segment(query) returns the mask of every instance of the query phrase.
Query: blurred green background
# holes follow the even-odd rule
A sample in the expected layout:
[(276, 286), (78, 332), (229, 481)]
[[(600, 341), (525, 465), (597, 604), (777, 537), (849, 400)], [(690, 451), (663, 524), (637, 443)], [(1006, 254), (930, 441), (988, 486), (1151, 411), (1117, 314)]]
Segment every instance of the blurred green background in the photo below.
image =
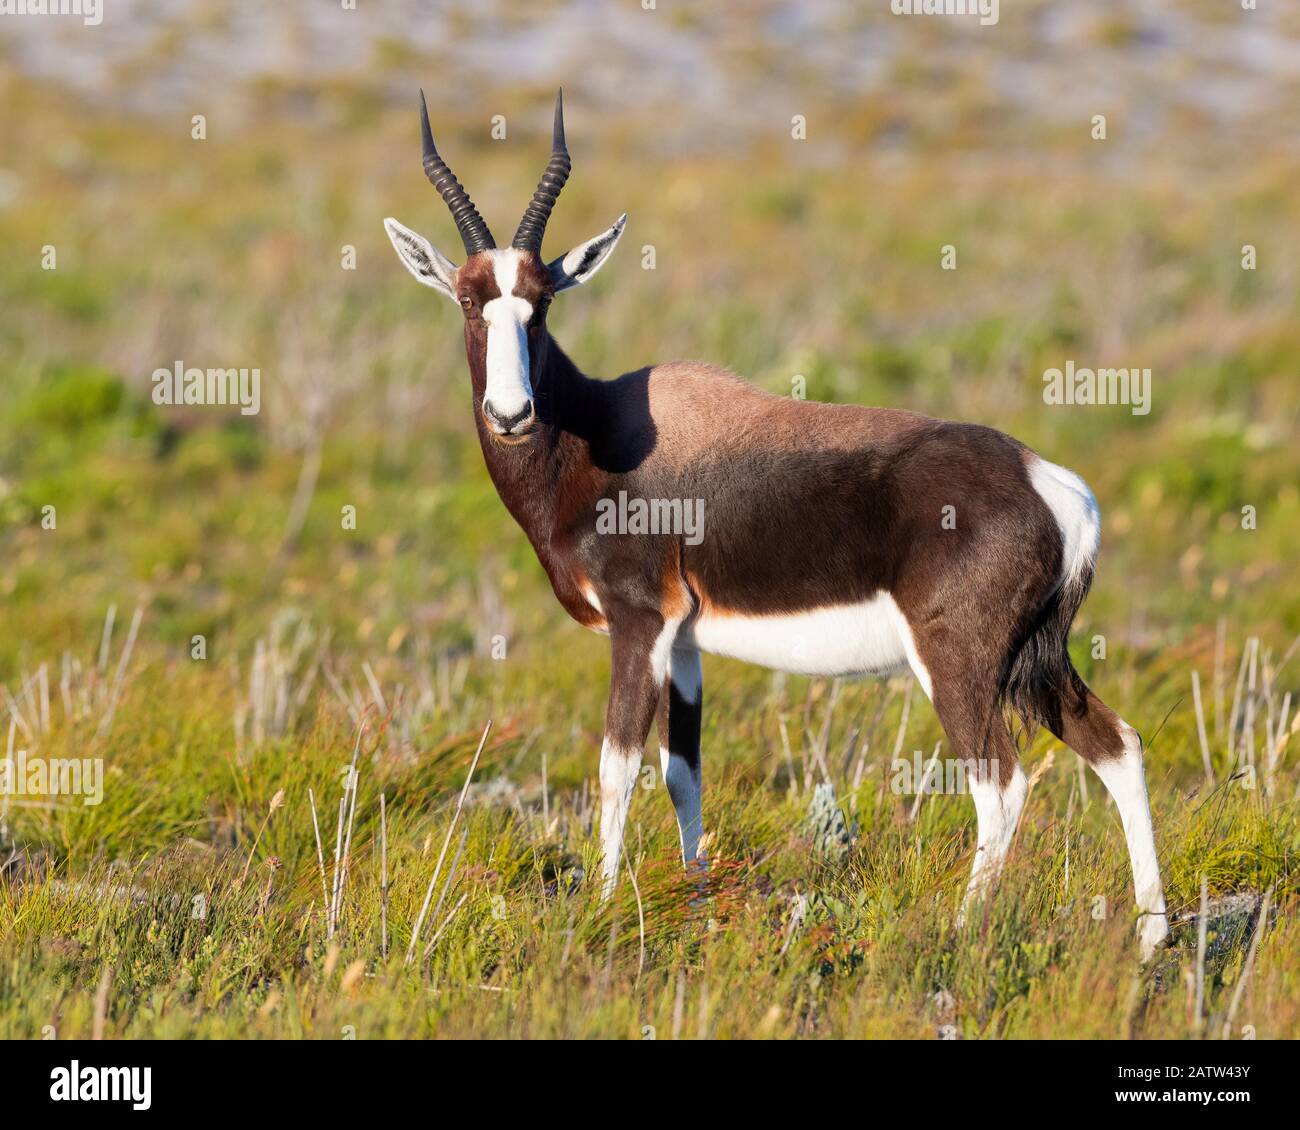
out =
[[(459, 258), (453, 226), (419, 169), (415, 89), (427, 89), (440, 145), (498, 231), (512, 230), (545, 159), (551, 92), (564, 82), (575, 173), (547, 237), (554, 255), (630, 212), (625, 245), (594, 285), (557, 304), (552, 330), (588, 373), (611, 376), (655, 360), (691, 357), (725, 364), (779, 394), (801, 373), (813, 398), (897, 406), (1001, 427), (1086, 477), (1107, 522), (1097, 592), (1084, 613), (1117, 634), (1170, 641), (1217, 616), (1267, 615), (1284, 631), (1300, 629), (1293, 550), (1300, 508), (1295, 450), (1299, 135), (1284, 114), (1300, 87), (1300, 13), (1228, 11), (1216, 4), (1048, 4), (1009, 7), (992, 29), (953, 18), (898, 17), (852, 4), (689, 5), (488, 4), (471, 16), (440, 5), (287, 6), (112, 4), (100, 28), (62, 19), (9, 20), (3, 52), (0, 213), (4, 411), (0, 414), (1, 670), (93, 637), (107, 604), (149, 600), (151, 637), (174, 654), (204, 632), (217, 660), (237, 655), (286, 603), (336, 624), (343, 638), (397, 653), (426, 635), (436, 649), (469, 645), (484, 587), (496, 589), (521, 647), (560, 627), (524, 540), (494, 499), (472, 440), (468, 386), (456, 313), (409, 283), (379, 225), (391, 213)], [(149, 374), (175, 363), (261, 368), (261, 415), (151, 405)], [(1153, 411), (1044, 405), (1041, 372), (1065, 363), (1152, 368)], [(322, 467), (295, 553), (280, 555), (304, 455), (319, 441)], [(344, 537), (337, 516), (345, 502), (359, 507), (359, 530)], [(564, 627), (565, 643), (584, 654), (604, 645)], [(57, 533), (39, 528), (41, 506), (57, 507)], [(1241, 506), (1258, 509), (1258, 530), (1241, 531)], [(944, 244), (957, 248), (957, 271), (939, 269)], [(207, 117), (207, 140), (191, 139), (191, 115)], [(1092, 114), (1107, 116), (1107, 140), (1092, 140)], [(1240, 268), (1245, 243), (1258, 248), (1258, 269)], [(807, 140), (791, 139), (793, 115), (807, 118)], [(42, 270), (44, 246), (56, 248), (57, 270)]]

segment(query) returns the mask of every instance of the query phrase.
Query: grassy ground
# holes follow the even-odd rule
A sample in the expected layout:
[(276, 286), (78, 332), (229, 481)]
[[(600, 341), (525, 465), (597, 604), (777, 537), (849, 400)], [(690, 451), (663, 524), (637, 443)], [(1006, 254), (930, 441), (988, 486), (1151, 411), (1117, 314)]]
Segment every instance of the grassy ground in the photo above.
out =
[[(0, 280), (0, 684), (5, 733), (31, 756), (102, 758), (103, 803), (13, 797), (4, 814), (0, 918), (0, 1036), (401, 1036), (1300, 1036), (1300, 770), (1285, 697), (1299, 688), (1297, 387), (1296, 154), (1267, 146), (1229, 160), (1234, 138), (1185, 135), (1155, 158), (1110, 162), (1085, 130), (1041, 127), (1029, 149), (971, 145), (989, 105), (964, 86), (951, 116), (938, 100), (841, 116), (842, 149), (799, 149), (785, 126), (735, 152), (647, 158), (642, 131), (588, 116), (570, 133), (576, 167), (547, 244), (556, 252), (631, 212), (625, 244), (591, 287), (557, 301), (552, 329), (587, 371), (607, 375), (680, 355), (726, 363), (777, 393), (802, 374), (811, 398), (900, 406), (1000, 426), (1089, 479), (1105, 519), (1101, 571), (1075, 632), (1076, 661), (1096, 690), (1144, 732), (1159, 847), (1177, 927), (1173, 947), (1146, 969), (1136, 964), (1128, 864), (1115, 811), (1072, 753), (1039, 736), (1024, 755), (1034, 784), (1005, 881), (980, 920), (952, 926), (973, 848), (974, 815), (967, 797), (898, 795), (890, 787), (892, 756), (931, 753), (943, 736), (929, 705), (905, 683), (836, 685), (705, 660), (704, 811), (714, 865), (707, 899), (680, 873), (671, 805), (653, 768), (632, 802), (629, 873), (608, 906), (595, 897), (594, 782), (606, 667), (605, 643), (565, 619), (486, 478), (472, 436), (457, 316), (400, 270), (379, 225), (391, 213), (453, 251), (449, 221), (417, 169), (412, 114), (366, 83), (267, 93), (259, 122), (192, 141), (188, 114), (146, 123), (6, 74)], [(532, 93), (513, 94), (514, 141), (497, 145), (452, 112), (442, 146), (498, 228), (509, 228), (541, 166)], [(259, 417), (152, 405), (148, 374), (175, 362), (262, 368)], [(1153, 411), (1044, 405), (1041, 372), (1065, 362), (1153, 368)], [(310, 801), (315, 800), (330, 887), (340, 800), (363, 716), (349, 861), (330, 938)], [(817, 842), (806, 815), (824, 775), (851, 830), (847, 847)], [(444, 843), (449, 844), (413, 963), (403, 961)], [(455, 831), (448, 830), (486, 719), (494, 722)], [(1212, 783), (1207, 778), (1191, 691), (1199, 675)], [(1195, 930), (1203, 880), (1212, 908), (1203, 960)], [(911, 130), (901, 150), (874, 144), (899, 127)], [(381, 892), (381, 796), (390, 889)], [(1241, 270), (1242, 244), (1259, 246), (1258, 270)], [(958, 270), (939, 269), (942, 245), (957, 247)]]

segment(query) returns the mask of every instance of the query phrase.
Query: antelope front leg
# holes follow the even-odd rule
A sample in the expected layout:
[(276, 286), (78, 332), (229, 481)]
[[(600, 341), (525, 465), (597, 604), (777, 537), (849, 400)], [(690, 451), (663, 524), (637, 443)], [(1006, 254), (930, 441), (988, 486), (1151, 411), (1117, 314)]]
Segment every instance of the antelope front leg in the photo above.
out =
[(648, 614), (611, 622), (611, 682), (600, 764), (603, 897), (608, 898), (614, 889), (620, 862), (627, 814), (648, 733), (658, 705), (676, 624), (664, 622), (661, 616)]

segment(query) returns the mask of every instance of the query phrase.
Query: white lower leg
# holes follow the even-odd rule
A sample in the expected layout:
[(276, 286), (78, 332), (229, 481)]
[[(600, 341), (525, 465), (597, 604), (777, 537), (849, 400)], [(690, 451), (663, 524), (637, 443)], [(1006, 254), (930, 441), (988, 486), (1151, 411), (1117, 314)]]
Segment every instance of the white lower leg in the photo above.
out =
[(1027, 781), (1018, 761), (1009, 782), (1004, 786), (999, 783), (997, 762), (992, 762), (991, 779), (980, 774), (968, 779), (968, 787), (976, 806), (977, 820), (977, 846), (970, 879), (958, 919), (958, 925), (963, 924), (965, 916), (996, 880), (1011, 844), (1027, 793)]
[(1148, 797), (1140, 736), (1131, 726), (1121, 722), (1124, 751), (1120, 757), (1093, 763), (1093, 767), (1113, 798), (1119, 813), (1127, 843), (1134, 880), (1135, 898), (1141, 916), (1138, 926), (1138, 936), (1143, 960), (1148, 959), (1169, 933), (1166, 906), (1156, 851)]
[(603, 897), (608, 898), (614, 889), (620, 863), (626, 821), (632, 793), (640, 767), (641, 749), (619, 750), (607, 738), (601, 747), (600, 776), (602, 808), (601, 820)]

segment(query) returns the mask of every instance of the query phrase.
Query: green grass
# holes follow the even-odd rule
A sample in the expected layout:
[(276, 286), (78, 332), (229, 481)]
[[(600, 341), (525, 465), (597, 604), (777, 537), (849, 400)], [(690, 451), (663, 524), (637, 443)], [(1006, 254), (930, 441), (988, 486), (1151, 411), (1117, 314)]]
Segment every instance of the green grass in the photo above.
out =
[[(1035, 783), (1004, 882), (981, 918), (953, 927), (973, 848), (974, 814), (966, 797), (900, 798), (886, 788), (904, 685), (844, 685), (835, 701), (827, 749), (838, 800), (857, 832), (846, 859), (819, 857), (807, 833), (805, 769), (832, 695), (829, 684), (705, 660), (704, 816), (713, 864), (706, 898), (681, 872), (671, 807), (655, 771), (632, 802), (628, 874), (608, 905), (595, 896), (594, 785), (607, 670), (606, 643), (564, 619), (525, 540), (496, 500), (472, 437), (458, 316), (396, 263), (379, 221), (391, 213), (453, 251), (450, 222), (418, 172), (412, 118), (362, 78), (318, 94), (351, 113), (326, 125), (280, 109), (243, 132), (195, 144), (184, 128), (89, 113), (60, 92), (9, 77), (0, 138), (23, 188), (0, 212), (0, 382), (0, 679), (23, 718), (14, 745), (45, 757), (103, 758), (104, 803), (10, 806), (0, 882), (0, 1036), (281, 1036), (898, 1036), (1219, 1036), (1242, 978), (1255, 924), (1218, 916), (1201, 974), (1192, 915), (1204, 876), (1211, 899), (1270, 891), (1272, 907), (1229, 1034), (1300, 1036), (1300, 771), (1294, 739), (1264, 788), (1266, 717), (1300, 681), (1283, 656), (1300, 630), (1295, 278), (1280, 249), (1300, 238), (1295, 154), (1261, 151), (1248, 170), (1198, 161), (1190, 139), (1163, 168), (1101, 177), (1087, 138), (1048, 136), (1052, 166), (971, 157), (971, 138), (928, 106), (905, 163), (886, 164), (857, 146), (814, 177), (772, 138), (748, 157), (656, 158), (652, 177), (639, 130), (594, 120), (547, 242), (556, 253), (630, 211), (629, 238), (593, 285), (556, 303), (552, 329), (581, 365), (604, 376), (676, 356), (724, 362), (778, 393), (802, 373), (811, 397), (897, 406), (999, 426), (1086, 476), (1106, 521), (1100, 571), (1073, 638), (1077, 663), (1100, 694), (1145, 734), (1157, 839), (1177, 928), (1172, 948), (1145, 969), (1136, 960), (1128, 863), (1117, 816), (1094, 777), (1083, 796), (1075, 756), (1040, 736), (1024, 756)], [(468, 121), (446, 125), (457, 169), (500, 230), (537, 178), (536, 138), (489, 145)], [(255, 419), (154, 406), (148, 375), (175, 362), (262, 368), (263, 413)], [(385, 703), (368, 714), (341, 930), (327, 938), (308, 791), (317, 799), (328, 870), (357, 711), (373, 701), (367, 668)], [(1153, 368), (1153, 412), (1044, 406), (1041, 372), (1066, 360)], [(460, 825), (468, 833), (427, 960), (402, 960), (482, 726), (495, 722)], [(1248, 638), (1258, 637), (1252, 780), (1228, 754), (1235, 673)], [(318, 438), (321, 467), (298, 537), (286, 540), (294, 488)], [(380, 952), (379, 794), (388, 811), (388, 960)], [(918, 695), (901, 749), (931, 751), (942, 730)], [(1199, 672), (1217, 785), (1206, 785), (1190, 694)], [(145, 609), (111, 722), (103, 725), (133, 609)], [(843, 752), (855, 727), (870, 736), (858, 789)], [(1239, 270), (1243, 228), (1263, 250), (1257, 273)], [(80, 176), (41, 139), (76, 138)], [(1196, 982), (1203, 974), (1208, 1027), (1191, 1015)], [(100, 634), (110, 604), (117, 622), (101, 667)], [(959, 247), (959, 270), (938, 269), (945, 243)], [(42, 245), (58, 246), (58, 271), (40, 270)], [(342, 245), (357, 247), (357, 271), (339, 269)], [(792, 739), (793, 778), (779, 736), (783, 715)], [(356, 506), (358, 529), (341, 528), (341, 507)], [(67, 653), (71, 713), (59, 692)]]
[[(140, 674), (131, 689), (132, 712), (104, 741), (109, 776), (103, 806), (21, 811), (24, 851), (0, 891), (4, 975), (0, 979), (0, 1036), (27, 1037), (52, 1023), (63, 1037), (91, 1034), (97, 990), (108, 970), (105, 1030), (117, 1036), (426, 1036), (640, 1036), (647, 1025), (663, 1036), (936, 1036), (950, 1026), (962, 1036), (1190, 1036), (1186, 978), (1195, 968), (1194, 925), (1177, 925), (1173, 947), (1144, 970), (1134, 956), (1127, 861), (1117, 820), (1094, 779), (1083, 803), (1071, 754), (1058, 749), (1034, 788), (1006, 878), (983, 917), (955, 930), (952, 915), (968, 869), (972, 822), (965, 797), (931, 796), (910, 823), (911, 800), (885, 789), (879, 754), (856, 792), (840, 780), (839, 796), (857, 830), (845, 859), (819, 858), (806, 832), (802, 764), (792, 793), (772, 725), (782, 707), (797, 720), (803, 703), (740, 667), (716, 679), (707, 737), (706, 819), (714, 863), (706, 899), (680, 869), (670, 805), (654, 773), (636, 793), (628, 842), (638, 890), (626, 878), (607, 906), (583, 878), (597, 867), (592, 805), (578, 786), (591, 757), (539, 708), (536, 726), (500, 725), (484, 753), (461, 825), (467, 840), (438, 922), (458, 905), (429, 958), (405, 967), (402, 959), (476, 739), (454, 715), (431, 718), (427, 750), (413, 757), (376, 730), (363, 741), (350, 872), (339, 936), (326, 940), (308, 790), (314, 791), (330, 853), (351, 731), (327, 707), (312, 726), (239, 757), (226, 730), (197, 720), (224, 705), (201, 670), (177, 665)], [(1211, 895), (1271, 889), (1280, 913), (1264, 935), (1233, 1031), (1252, 1025), (1261, 1037), (1296, 1034), (1295, 904), (1298, 848), (1294, 769), (1279, 776), (1272, 797), (1230, 781), (1211, 791), (1174, 783), (1196, 777), (1185, 709), (1154, 740), (1148, 764), (1171, 907), (1180, 919), (1196, 906), (1203, 874)], [(1205, 969), (1208, 1008), (1216, 1035), (1242, 972), (1248, 929), (1216, 951)], [(840, 693), (830, 734), (837, 750), (849, 722), (872, 717), (881, 687), (855, 686)], [(389, 959), (381, 957), (378, 794), (384, 792), (387, 814)], [(50, 735), (48, 757), (100, 749), (85, 726)], [(909, 737), (924, 745), (938, 734), (932, 719), (921, 718)], [(545, 823), (536, 761), (549, 749)], [(790, 925), (797, 897), (808, 900), (802, 922)], [(1032, 775), (1044, 743), (1025, 758)]]

